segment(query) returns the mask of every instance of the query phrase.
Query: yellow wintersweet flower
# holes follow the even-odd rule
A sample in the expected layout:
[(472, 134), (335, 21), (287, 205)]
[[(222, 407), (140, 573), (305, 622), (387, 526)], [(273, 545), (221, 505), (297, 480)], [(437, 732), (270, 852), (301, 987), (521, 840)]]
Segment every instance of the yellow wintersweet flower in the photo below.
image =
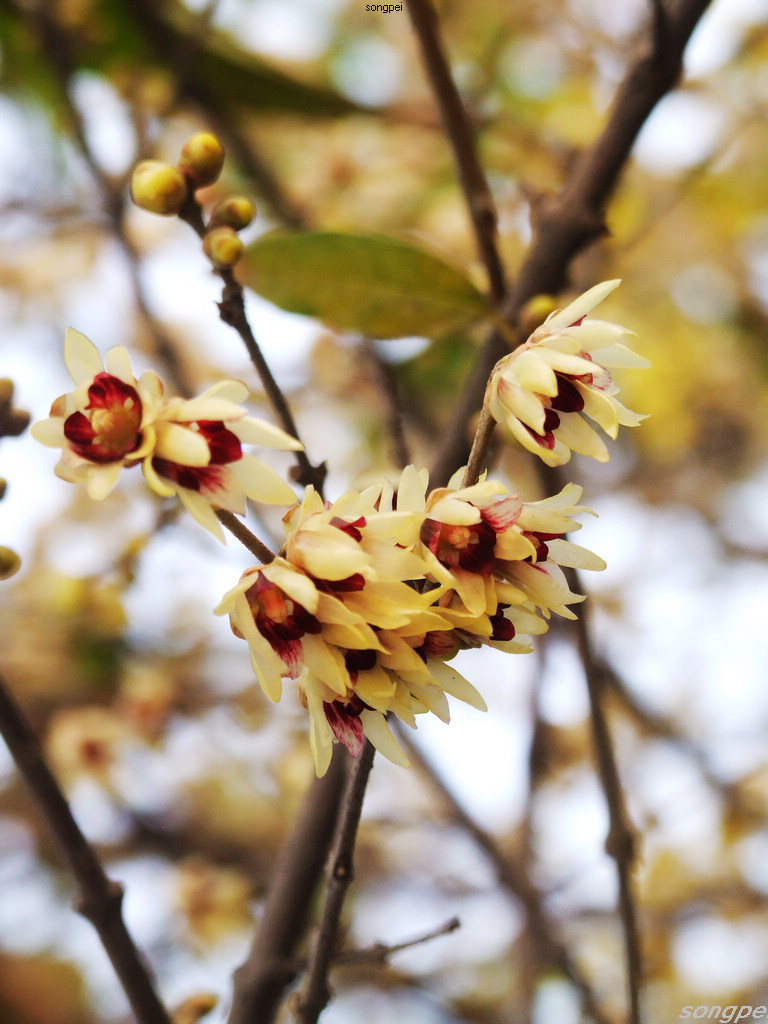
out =
[(242, 404), (248, 393), (244, 383), (223, 380), (194, 399), (164, 398), (164, 383), (150, 370), (134, 378), (127, 351), (119, 346), (108, 351), (104, 365), (96, 347), (83, 335), (69, 327), (65, 335), (64, 359), (76, 388), (53, 403), (49, 418), (33, 425), (32, 434), (40, 443), (63, 450), (54, 472), (67, 481), (85, 483), (90, 497), (101, 501), (114, 489), (122, 469), (141, 464), (149, 486), (161, 496), (177, 495), (193, 516), (220, 540), (224, 538), (214, 510), (218, 508), (244, 514), (246, 498), (270, 504), (290, 504), (296, 501), (293, 489), (269, 466), (243, 451), (243, 442), (281, 450), (301, 450), (301, 443), (273, 425), (247, 416)]
[(44, 445), (63, 449), (55, 473), (67, 481), (85, 483), (89, 496), (95, 500), (102, 500), (113, 490), (123, 467), (136, 464), (153, 451), (156, 441), (154, 423), (162, 402), (163, 384), (152, 371), (145, 371), (138, 380), (133, 375), (127, 351), (121, 347), (109, 349), (104, 365), (97, 349), (85, 336), (69, 327), (65, 335), (64, 356), (66, 365), (75, 385), (74, 391), (55, 399), (48, 418), (32, 425), (31, 434)]
[(274, 425), (247, 415), (241, 404), (247, 397), (249, 391), (242, 382), (227, 380), (216, 384), (194, 399), (173, 398), (164, 404), (155, 424), (156, 442), (154, 449), (143, 461), (142, 467), (145, 478), (152, 490), (163, 496), (177, 495), (181, 502), (199, 523), (221, 541), (223, 535), (214, 510), (218, 508), (242, 515), (246, 510), (246, 498), (266, 504), (285, 505), (294, 504), (296, 497), (291, 487), (267, 464), (243, 451), (243, 442), (280, 450), (301, 450), (301, 443)]
[(617, 398), (618, 391), (609, 369), (647, 367), (649, 363), (621, 343), (634, 333), (614, 323), (586, 318), (587, 314), (619, 285), (618, 279), (595, 285), (563, 309), (555, 312), (537, 329), (524, 344), (499, 361), (486, 388), (485, 405), (492, 417), (506, 426), (519, 442), (549, 465), (561, 465), (569, 461), (573, 451), (604, 461), (609, 457), (607, 447), (587, 420), (591, 420), (612, 438), (616, 438), (620, 425), (637, 426), (645, 417), (625, 408)]

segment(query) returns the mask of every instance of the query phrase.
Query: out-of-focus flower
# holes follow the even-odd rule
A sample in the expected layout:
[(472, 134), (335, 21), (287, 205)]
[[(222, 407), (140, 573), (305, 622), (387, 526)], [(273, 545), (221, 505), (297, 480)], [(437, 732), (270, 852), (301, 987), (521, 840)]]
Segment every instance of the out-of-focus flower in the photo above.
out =
[(47, 751), (56, 770), (69, 782), (87, 775), (107, 786), (111, 786), (111, 773), (120, 751), (130, 734), (118, 717), (108, 709), (98, 706), (87, 706), (59, 711), (52, 719), (46, 745)]
[(196, 858), (190, 858), (178, 868), (175, 880), (174, 893), (176, 905), (184, 916), (193, 935), (203, 946), (212, 946), (235, 932), (244, 932), (251, 922), (250, 904), (252, 884), (246, 877), (234, 869), (215, 866)]
[(161, 496), (177, 495), (196, 520), (223, 542), (223, 535), (214, 511), (219, 508), (243, 515), (247, 497), (266, 504), (294, 504), (295, 492), (270, 466), (243, 451), (243, 442), (281, 450), (301, 450), (301, 443), (274, 425), (247, 416), (242, 404), (248, 393), (244, 383), (223, 380), (195, 399), (163, 398), (163, 384), (153, 372), (147, 370), (137, 379), (133, 376), (127, 351), (121, 347), (110, 349), (103, 366), (98, 350), (86, 337), (70, 328), (65, 337), (65, 361), (76, 386), (74, 391), (55, 400), (49, 418), (32, 425), (33, 436), (43, 444), (63, 449), (55, 473), (68, 481), (85, 483), (90, 497), (100, 501), (112, 491), (123, 468), (141, 464), (147, 483)]
[(562, 310), (553, 312), (524, 344), (499, 361), (490, 378), (485, 397), (485, 405), (493, 418), (506, 426), (519, 442), (549, 465), (562, 465), (569, 460), (573, 451), (605, 461), (609, 458), (606, 445), (586, 419), (591, 420), (612, 438), (616, 437), (620, 425), (635, 426), (646, 417), (625, 408), (617, 398), (618, 390), (609, 371), (614, 368), (636, 368), (649, 366), (648, 362), (621, 343), (634, 333), (612, 322), (587, 319), (587, 314), (619, 285), (618, 279), (595, 285)]
[(108, 351), (104, 365), (97, 349), (85, 336), (69, 327), (65, 335), (64, 356), (66, 365), (75, 385), (74, 391), (59, 397), (52, 405), (49, 418), (33, 424), (30, 432), (40, 443), (63, 450), (54, 472), (64, 480), (86, 483), (89, 496), (97, 501), (103, 499), (112, 491), (124, 466), (136, 464), (155, 449), (156, 437), (153, 425), (161, 405), (163, 389), (160, 379), (150, 371), (145, 371), (138, 380), (133, 376), (127, 351), (119, 346)]

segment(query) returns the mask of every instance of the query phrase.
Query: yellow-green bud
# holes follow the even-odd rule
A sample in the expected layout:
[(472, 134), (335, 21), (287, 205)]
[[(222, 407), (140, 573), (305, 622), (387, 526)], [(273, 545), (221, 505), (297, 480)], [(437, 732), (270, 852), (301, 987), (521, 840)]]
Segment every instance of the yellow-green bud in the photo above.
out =
[(187, 140), (182, 148), (178, 166), (179, 170), (184, 174), (194, 190), (211, 184), (217, 180), (223, 167), (225, 152), (217, 137), (212, 133), (203, 131), (197, 133)]
[(179, 213), (188, 195), (187, 181), (181, 171), (169, 164), (155, 160), (145, 160), (137, 164), (132, 173), (130, 189), (133, 202), (141, 208), (149, 212), (161, 215), (175, 215)]
[(234, 230), (228, 226), (218, 226), (207, 232), (203, 239), (203, 251), (215, 266), (222, 269), (234, 266), (239, 261), (244, 249), (243, 243)]
[(217, 201), (211, 209), (209, 222), (211, 227), (222, 225), (228, 226), (237, 231), (244, 229), (253, 221), (256, 213), (255, 205), (247, 196), (232, 195)]
[(0, 580), (5, 580), (13, 576), (19, 569), (21, 565), (21, 561), (17, 553), (8, 547), (0, 546)]
[(556, 300), (551, 295), (543, 294), (534, 295), (522, 308), (518, 321), (520, 334), (523, 339), (527, 337), (546, 320), (546, 318), (558, 308)]

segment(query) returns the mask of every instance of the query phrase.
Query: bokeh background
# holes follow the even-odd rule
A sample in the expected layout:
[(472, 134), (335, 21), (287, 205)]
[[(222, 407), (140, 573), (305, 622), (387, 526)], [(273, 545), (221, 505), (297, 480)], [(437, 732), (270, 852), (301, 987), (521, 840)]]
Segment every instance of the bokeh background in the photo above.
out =
[[(607, 277), (624, 280), (599, 313), (632, 328), (653, 369), (626, 376), (627, 404), (651, 417), (614, 445), (607, 466), (574, 458), (568, 469), (598, 514), (577, 538), (609, 562), (588, 580), (595, 642), (616, 673), (609, 708), (630, 815), (639, 833), (638, 900), (646, 961), (648, 1021), (668, 1024), (689, 1004), (768, 1004), (768, 458), (768, 19), (762, 0), (714, 0), (686, 52), (686, 79), (649, 119), (608, 213), (610, 236), (581, 255), (572, 268), (573, 293)], [(230, 155), (222, 179), (205, 198), (237, 190), (254, 196), (260, 213), (246, 240), (277, 226), (380, 232), (416, 240), (482, 284), (465, 209), (405, 13), (372, 13), (355, 0), (243, 0), (150, 4), (120, 0), (0, 0), (0, 374), (15, 381), (14, 403), (39, 419), (70, 383), (61, 358), (64, 329), (71, 324), (105, 349), (126, 344), (138, 368), (153, 367), (174, 386), (198, 390), (227, 375), (251, 385), (255, 414), (269, 415), (240, 339), (217, 320), (219, 286), (188, 227), (131, 208), (125, 183), (135, 160), (150, 155), (175, 162), (182, 142), (201, 127), (218, 132)], [(127, 891), (126, 916), (170, 1006), (201, 990), (221, 997), (208, 1021), (225, 1021), (231, 972), (243, 957), (279, 845), (311, 775), (304, 711), (291, 698), (273, 708), (255, 688), (245, 648), (210, 611), (250, 560), (232, 541), (222, 549), (188, 518), (174, 515), (130, 476), (100, 505), (52, 475), (56, 456), (26, 434), (0, 445), (0, 473), (9, 483), (0, 511), (0, 542), (19, 551), (23, 569), (0, 589), (0, 670), (27, 708), (86, 833)], [(459, 916), (461, 928), (393, 956), (389, 968), (355, 962), (336, 970), (328, 1024), (409, 1022), (575, 1024), (583, 1019), (573, 981), (536, 963), (524, 915), (482, 851), (425, 775), (377, 761), (365, 807), (356, 881), (345, 918), (346, 947), (406, 941)], [(608, 818), (592, 763), (586, 688), (571, 636), (555, 626), (535, 654), (510, 658), (476, 654), (459, 664), (488, 699), (487, 715), (454, 704), (452, 724), (424, 722), (415, 737), (445, 786), (505, 855), (529, 868), (552, 927), (596, 993), (607, 1021), (621, 1021), (625, 997), (614, 871), (603, 849)], [(558, 188), (577, 149), (592, 141), (648, 19), (647, 3), (592, 0), (447, 0), (437, 5), (457, 80), (478, 127), (480, 153), (499, 207), (502, 253), (513, 276), (529, 239), (533, 194)], [(285, 313), (249, 292), (249, 316), (275, 374), (290, 397), (313, 460), (329, 461), (329, 496), (398, 468), (391, 423), (402, 424), (412, 460), (427, 465), (482, 333), (471, 330), (434, 339), (364, 340)], [(90, 926), (71, 911), (72, 886), (3, 748), (0, 752), (0, 1021), (4, 1024), (119, 1024), (127, 1007)], [(494, 471), (528, 498), (538, 497), (535, 468), (524, 453), (503, 451)], [(268, 543), (281, 533), (277, 511), (250, 520)]]

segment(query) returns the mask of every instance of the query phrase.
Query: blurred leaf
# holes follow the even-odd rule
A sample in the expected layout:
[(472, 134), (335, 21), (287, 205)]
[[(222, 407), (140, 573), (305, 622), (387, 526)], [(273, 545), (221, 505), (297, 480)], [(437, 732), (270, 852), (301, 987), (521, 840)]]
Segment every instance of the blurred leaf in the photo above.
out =
[(475, 355), (475, 348), (465, 336), (450, 335), (438, 340), (417, 356), (394, 368), (407, 406), (418, 411), (430, 419), (437, 418), (452, 408), (453, 398), (470, 369)]
[[(265, 110), (316, 117), (340, 116), (360, 110), (356, 104), (327, 86), (307, 82), (240, 48), (235, 38), (208, 25), (202, 33), (198, 18), (175, 0), (165, 0), (164, 4), (128, 3), (123, 0), (98, 0), (87, 7), (87, 20), (62, 27), (62, 45), (68, 43), (68, 57), (74, 69), (88, 69), (108, 76), (115, 70), (127, 67), (167, 68), (173, 79), (181, 80), (186, 94), (203, 103), (213, 97), (223, 109), (245, 108), (261, 112)], [(3, 41), (3, 78), (5, 83), (30, 94), (47, 103), (57, 88), (51, 74), (50, 62), (29, 21), (7, 0), (0, 0), (0, 28)]]
[(243, 281), (257, 293), (287, 311), (312, 316), (338, 330), (357, 332), (381, 339), (411, 336), (440, 336), (475, 322), (487, 312), (486, 300), (471, 282), (459, 271), (433, 255), (406, 242), (384, 235), (321, 232), (296, 234), (276, 233), (265, 235), (249, 246), (241, 263)]

